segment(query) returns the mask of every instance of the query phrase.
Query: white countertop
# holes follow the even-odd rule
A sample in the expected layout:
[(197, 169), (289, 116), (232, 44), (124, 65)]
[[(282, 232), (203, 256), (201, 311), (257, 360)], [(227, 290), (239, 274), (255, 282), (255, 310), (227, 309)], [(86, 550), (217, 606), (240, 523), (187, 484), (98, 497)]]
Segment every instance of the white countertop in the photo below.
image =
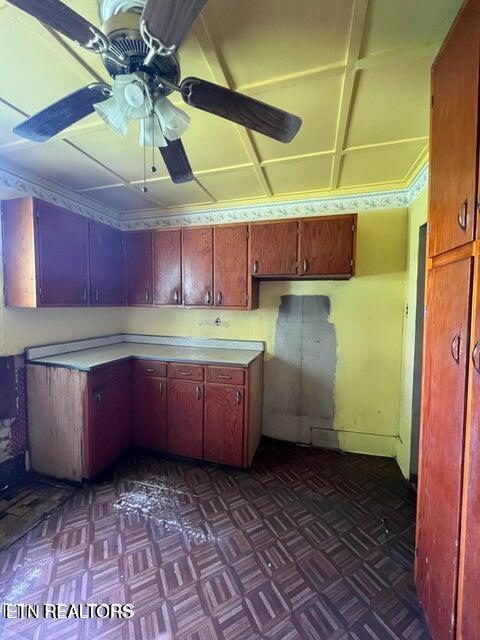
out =
[(215, 348), (133, 343), (121, 343), (75, 351), (62, 354), (48, 356), (31, 359), (29, 363), (63, 367), (85, 371), (89, 371), (97, 367), (132, 357), (140, 359), (148, 359), (171, 362), (200, 363), (233, 366), (246, 367), (263, 352), (259, 350), (246, 350), (230, 348)]

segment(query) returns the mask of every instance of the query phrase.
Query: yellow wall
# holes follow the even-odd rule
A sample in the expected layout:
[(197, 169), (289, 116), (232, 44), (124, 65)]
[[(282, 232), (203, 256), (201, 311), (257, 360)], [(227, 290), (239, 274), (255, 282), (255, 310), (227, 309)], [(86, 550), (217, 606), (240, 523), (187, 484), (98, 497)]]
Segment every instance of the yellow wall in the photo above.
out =
[(407, 267), (405, 277), (405, 310), (408, 304), (408, 315), (404, 320), (404, 329), (402, 353), (402, 380), (400, 400), (399, 439), (397, 457), (404, 476), (408, 477), (410, 473), (410, 460), (412, 425), (412, 404), (414, 356), (416, 307), (418, 260), (419, 229), (427, 220), (428, 191), (425, 189), (409, 207), (407, 219)]
[[(261, 284), (260, 309), (255, 312), (127, 309), (125, 330), (132, 332), (172, 335), (262, 340), (266, 342), (266, 357), (270, 359), (274, 346), (277, 314), (282, 295), (326, 295), (331, 297), (330, 321), (335, 325), (337, 340), (337, 365), (335, 389), (336, 413), (334, 423), (340, 447), (348, 450), (395, 456), (396, 452), (400, 385), (400, 375), (407, 212), (405, 208), (390, 211), (361, 213), (358, 217), (357, 274), (350, 282), (265, 282)], [(225, 326), (216, 327), (213, 321), (218, 315)]]

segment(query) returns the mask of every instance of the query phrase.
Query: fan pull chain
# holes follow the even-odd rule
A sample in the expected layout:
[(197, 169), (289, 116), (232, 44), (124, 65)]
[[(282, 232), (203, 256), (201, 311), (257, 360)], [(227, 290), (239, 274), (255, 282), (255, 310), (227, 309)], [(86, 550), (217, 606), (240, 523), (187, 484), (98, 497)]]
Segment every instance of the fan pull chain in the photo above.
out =
[(148, 189), (146, 185), (146, 145), (145, 147), (146, 138), (145, 125), (143, 128), (143, 183), (142, 192), (144, 193), (148, 192)]
[(152, 174), (157, 172), (157, 168), (155, 164), (155, 113), (156, 112), (152, 111), (152, 163), (151, 170)]

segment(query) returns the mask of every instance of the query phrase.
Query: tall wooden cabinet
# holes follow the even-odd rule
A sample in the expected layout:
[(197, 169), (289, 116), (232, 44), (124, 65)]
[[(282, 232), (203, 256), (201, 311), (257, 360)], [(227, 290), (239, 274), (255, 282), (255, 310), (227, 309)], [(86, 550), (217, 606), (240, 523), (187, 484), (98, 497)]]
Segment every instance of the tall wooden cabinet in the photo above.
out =
[(480, 577), (480, 336), (479, 260), (480, 250), (478, 214), (478, 199), (480, 36), (480, 1), (468, 0), (463, 6), (435, 62), (432, 73), (432, 93), (429, 224), (426, 294), (423, 387), (415, 573), (419, 598), (423, 606), (434, 640), (475, 640), (480, 637), (480, 600), (478, 596)]

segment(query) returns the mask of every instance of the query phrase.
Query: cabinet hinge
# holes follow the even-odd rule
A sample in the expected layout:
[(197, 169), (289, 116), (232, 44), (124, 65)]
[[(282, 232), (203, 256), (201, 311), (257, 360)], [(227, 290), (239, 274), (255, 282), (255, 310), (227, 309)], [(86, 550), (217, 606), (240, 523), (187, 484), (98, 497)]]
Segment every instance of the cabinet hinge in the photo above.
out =
[(35, 218), (38, 220), (40, 216), (40, 211), (39, 207), (36, 207), (35, 212)]
[(351, 266), (352, 268), (354, 265), (354, 261), (352, 258), (350, 262)]
[(297, 235), (301, 234), (300, 233), (300, 227), (297, 223)]
[(428, 309), (425, 305), (424, 310), (424, 318), (427, 318), (428, 314)]
[(249, 301), (249, 296), (250, 295), (246, 294), (245, 298), (247, 305)]
[(42, 293), (43, 295), (42, 289), (40, 286), (37, 290), (37, 295), (38, 293), (39, 298), (42, 298)]
[(355, 224), (352, 224), (352, 231), (355, 231)]
[(434, 97), (432, 93), (431, 98), (431, 106), (433, 109), (434, 103)]
[(431, 224), (432, 223), (428, 222), (426, 228), (427, 233), (428, 235), (431, 231)]
[(247, 230), (246, 234), (246, 238), (248, 239), (250, 238), (250, 234), (248, 230)]
[(418, 557), (419, 553), (419, 550), (418, 546), (415, 546), (415, 557)]

